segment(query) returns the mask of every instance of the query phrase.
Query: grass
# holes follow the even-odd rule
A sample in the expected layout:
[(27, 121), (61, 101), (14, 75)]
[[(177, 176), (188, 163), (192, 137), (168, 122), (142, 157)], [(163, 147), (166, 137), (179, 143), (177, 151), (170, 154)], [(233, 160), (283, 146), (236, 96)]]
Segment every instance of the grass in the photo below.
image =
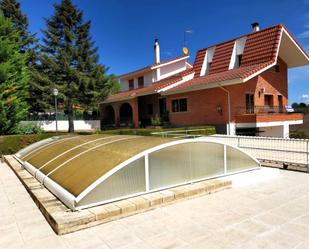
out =
[[(49, 132), (48, 133), (25, 135), (14, 135), (0, 136), (0, 156), (1, 154), (5, 155), (17, 153), (21, 149), (31, 144), (50, 137), (58, 135), (63, 135), (67, 133), (59, 133)], [(152, 128), (122, 129), (118, 129), (102, 131), (98, 131), (95, 133), (102, 134), (128, 135), (133, 135), (150, 136), (154, 132), (172, 131), (181, 130), (201, 129), (205, 129), (205, 131), (192, 132), (189, 134), (195, 134), (197, 133), (203, 135), (210, 135), (215, 134), (215, 127), (211, 126), (195, 126), (191, 127), (167, 128), (166, 129), (160, 128)], [(90, 134), (88, 133), (78, 133), (81, 134)]]

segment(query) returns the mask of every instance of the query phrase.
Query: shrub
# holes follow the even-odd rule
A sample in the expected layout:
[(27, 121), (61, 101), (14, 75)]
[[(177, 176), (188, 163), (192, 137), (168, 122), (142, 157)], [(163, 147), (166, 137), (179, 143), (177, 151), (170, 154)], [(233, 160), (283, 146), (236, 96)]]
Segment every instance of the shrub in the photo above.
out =
[(0, 154), (4, 154), (4, 155), (8, 154), (12, 154), (17, 152), (23, 148), (31, 144), (50, 137), (58, 135), (57, 133), (44, 133), (42, 134), (21, 135), (16, 135), (0, 136)]
[(24, 123), (20, 123), (17, 128), (17, 134), (41, 134), (43, 131), (37, 123), (31, 122), (28, 122)]
[(159, 116), (157, 115), (153, 118), (151, 118), (151, 124), (154, 126), (160, 126), (161, 124), (161, 120)]
[(306, 132), (302, 131), (292, 131), (290, 134), (290, 138), (305, 139), (309, 139), (309, 136)]

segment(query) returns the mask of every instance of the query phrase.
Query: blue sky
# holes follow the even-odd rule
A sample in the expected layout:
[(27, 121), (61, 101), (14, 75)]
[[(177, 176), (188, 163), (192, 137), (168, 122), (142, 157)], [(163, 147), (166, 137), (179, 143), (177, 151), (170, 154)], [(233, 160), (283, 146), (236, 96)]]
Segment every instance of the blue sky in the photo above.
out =
[[(153, 41), (156, 36), (159, 40), (161, 49), (161, 59), (168, 59), (181, 54), (181, 50), (183, 43), (183, 34), (186, 29), (194, 31), (187, 35), (187, 43), (191, 56), (190, 61), (193, 62), (197, 50), (235, 37), (250, 32), (251, 28), (250, 24), (255, 21), (260, 23), (261, 29), (279, 23), (283, 23), (305, 49), (309, 52), (309, 0), (267, 0), (251, 1), (243, 0), (239, 1), (171, 0), (73, 0), (74, 4), (84, 11), (84, 19), (92, 21), (91, 33), (96, 45), (99, 49), (100, 62), (109, 67), (109, 73), (121, 74), (153, 63)], [(42, 36), (40, 30), (45, 28), (44, 17), (52, 16), (54, 3), (61, 0), (20, 0), (23, 12), (28, 15), (31, 31), (38, 33), (38, 37)], [(309, 102), (309, 67), (289, 69), (289, 97), (290, 103), (297, 101)]]

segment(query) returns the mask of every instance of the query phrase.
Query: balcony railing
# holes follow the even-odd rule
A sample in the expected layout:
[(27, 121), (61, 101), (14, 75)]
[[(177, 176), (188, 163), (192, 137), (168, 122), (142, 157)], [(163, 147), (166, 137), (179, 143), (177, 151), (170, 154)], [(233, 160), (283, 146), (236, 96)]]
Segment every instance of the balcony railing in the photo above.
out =
[(239, 115), (248, 114), (269, 114), (282, 113), (286, 113), (291, 112), (290, 110), (288, 111), (286, 107), (282, 106), (270, 106), (264, 105), (266, 106), (257, 106), (239, 107), (237, 108), (237, 112)]

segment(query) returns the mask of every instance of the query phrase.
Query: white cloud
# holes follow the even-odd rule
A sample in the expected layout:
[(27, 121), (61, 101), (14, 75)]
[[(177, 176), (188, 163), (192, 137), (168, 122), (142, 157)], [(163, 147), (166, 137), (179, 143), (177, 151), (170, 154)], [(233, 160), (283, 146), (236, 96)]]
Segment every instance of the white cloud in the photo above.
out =
[(305, 31), (298, 35), (298, 38), (309, 38), (309, 30)]
[(309, 103), (309, 94), (302, 94), (300, 99), (305, 102)]

